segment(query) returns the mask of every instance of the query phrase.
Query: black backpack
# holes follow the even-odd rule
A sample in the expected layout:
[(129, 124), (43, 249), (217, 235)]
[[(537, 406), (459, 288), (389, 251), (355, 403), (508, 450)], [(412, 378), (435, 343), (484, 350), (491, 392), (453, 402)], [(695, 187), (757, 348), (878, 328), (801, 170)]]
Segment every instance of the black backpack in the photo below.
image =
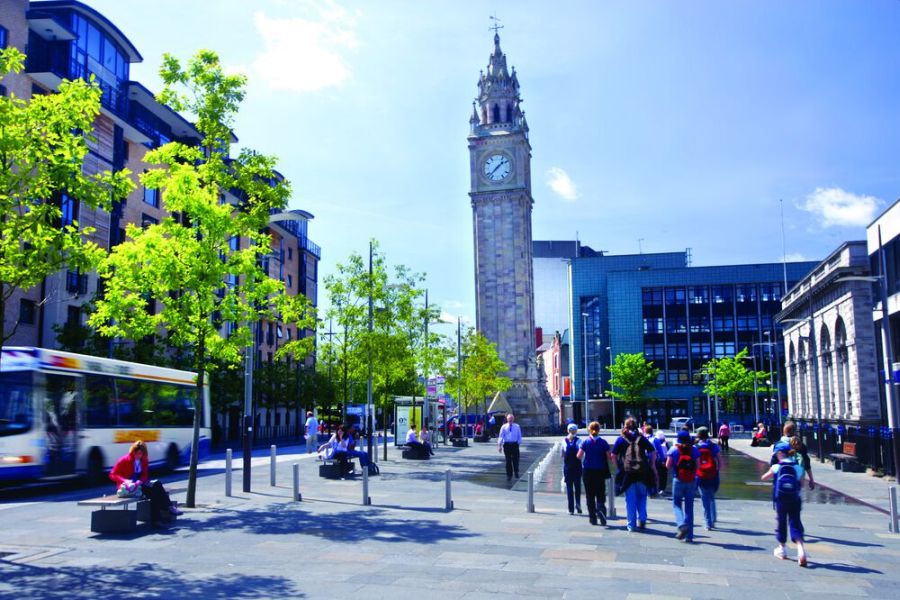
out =
[(368, 466), (368, 472), (370, 476), (372, 475), (376, 475), (380, 474), (380, 470), (377, 464), (373, 462), (370, 462)]

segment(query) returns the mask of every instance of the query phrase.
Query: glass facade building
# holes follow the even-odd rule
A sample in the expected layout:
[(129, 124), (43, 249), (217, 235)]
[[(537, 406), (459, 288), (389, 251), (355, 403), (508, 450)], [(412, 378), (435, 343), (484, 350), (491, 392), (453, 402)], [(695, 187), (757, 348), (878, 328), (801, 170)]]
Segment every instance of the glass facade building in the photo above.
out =
[[(747, 347), (758, 371), (772, 371), (775, 382), (783, 382), (783, 359), (777, 354), (782, 332), (774, 324), (774, 316), (780, 311), (786, 270), (788, 289), (809, 272), (817, 263), (762, 264), (706, 267), (687, 267), (685, 253), (675, 253), (682, 257), (681, 265), (666, 265), (661, 255), (640, 255), (629, 257), (606, 257), (573, 261), (572, 272), (574, 341), (572, 348), (573, 381), (578, 391), (573, 397), (583, 398), (585, 371), (589, 398), (607, 398), (609, 389), (608, 366), (617, 354), (641, 352), (659, 368), (657, 383), (646, 406), (617, 409), (618, 421), (627, 409), (641, 417), (667, 426), (673, 416), (692, 416), (704, 422), (710, 411), (703, 389), (705, 381), (704, 365), (712, 358), (731, 357)], [(605, 270), (604, 276), (599, 276), (596, 261), (606, 259), (638, 259), (646, 256), (646, 263), (623, 268), (621, 264)], [(740, 399), (730, 420), (741, 423), (754, 417), (751, 397)], [(776, 411), (776, 399), (772, 398), (762, 410)], [(598, 409), (601, 415), (611, 413), (602, 401)]]

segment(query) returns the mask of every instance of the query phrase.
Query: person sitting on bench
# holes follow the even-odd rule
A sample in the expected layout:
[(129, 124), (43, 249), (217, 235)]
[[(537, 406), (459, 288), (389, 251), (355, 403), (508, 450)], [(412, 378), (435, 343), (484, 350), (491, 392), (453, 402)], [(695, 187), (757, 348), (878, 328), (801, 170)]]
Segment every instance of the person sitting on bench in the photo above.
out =
[(140, 482), (142, 495), (151, 501), (151, 527), (160, 527), (161, 513), (165, 510), (174, 515), (183, 514), (170, 499), (162, 484), (158, 480), (150, 481), (149, 472), (149, 458), (146, 445), (143, 441), (139, 440), (133, 443), (128, 453), (119, 458), (109, 475), (110, 480), (116, 484), (117, 489), (126, 481)]
[(367, 452), (362, 450), (357, 450), (356, 442), (357, 436), (353, 424), (347, 424), (345, 437), (347, 441), (347, 447), (346, 454), (348, 458), (357, 457), (359, 460), (361, 468), (367, 467), (369, 463), (369, 456)]
[(434, 455), (434, 453), (430, 441), (430, 432), (427, 428), (423, 427), (420, 433), (420, 441), (422, 445), (425, 449), (430, 455)]
[(348, 443), (349, 443), (343, 426), (338, 426), (330, 438), (318, 448), (318, 452), (321, 458), (328, 460), (340, 460), (347, 457)]
[(417, 433), (415, 425), (412, 425), (407, 433), (406, 440), (406, 446), (418, 454), (423, 455), (430, 455), (430, 447), (427, 447), (418, 440)]

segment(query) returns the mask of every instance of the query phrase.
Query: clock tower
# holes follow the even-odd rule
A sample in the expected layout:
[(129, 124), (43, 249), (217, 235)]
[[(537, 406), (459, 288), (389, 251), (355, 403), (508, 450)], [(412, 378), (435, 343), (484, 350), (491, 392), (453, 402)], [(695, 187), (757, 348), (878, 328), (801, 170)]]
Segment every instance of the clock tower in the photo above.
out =
[(509, 367), (508, 374), (514, 385), (504, 394), (517, 419), (525, 427), (549, 427), (551, 412), (557, 410), (537, 376), (534, 318), (531, 215), (533, 205), (530, 164), (531, 152), (525, 115), (520, 107), (521, 101), (515, 68), (508, 70), (505, 54), (501, 51), (499, 34), (495, 31), (493, 52), (490, 56), (486, 71), (481, 71), (470, 123), (469, 146), (475, 253), (476, 312), (477, 330), (497, 346), (499, 356)]

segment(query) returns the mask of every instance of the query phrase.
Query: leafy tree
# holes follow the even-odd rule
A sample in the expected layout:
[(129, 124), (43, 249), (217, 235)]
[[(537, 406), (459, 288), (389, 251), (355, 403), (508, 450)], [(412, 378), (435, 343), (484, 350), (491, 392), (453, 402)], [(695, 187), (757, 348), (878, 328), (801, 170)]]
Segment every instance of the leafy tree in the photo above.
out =
[(656, 387), (656, 382), (659, 370), (652, 362), (645, 359), (643, 353), (620, 353), (616, 357), (614, 362), (606, 368), (610, 373), (611, 395), (625, 403), (634, 403), (644, 400), (646, 392)]
[(768, 372), (756, 372), (746, 367), (745, 363), (749, 354), (749, 350), (745, 348), (733, 357), (725, 357), (712, 359), (704, 365), (704, 369), (708, 375), (704, 390), (707, 394), (721, 398), (724, 402), (725, 410), (729, 412), (735, 410), (736, 398), (741, 394), (752, 393), (754, 389), (754, 375), (758, 379), (765, 380), (770, 376)]
[[(275, 159), (244, 149), (237, 158), (230, 159), (231, 123), (244, 96), (245, 76), (225, 74), (215, 53), (203, 49), (183, 67), (177, 59), (166, 54), (160, 71), (165, 87), (159, 99), (175, 110), (193, 114), (203, 141), (196, 148), (175, 141), (147, 153), (145, 162), (158, 165), (140, 177), (146, 188), (162, 190), (162, 204), (170, 216), (144, 229), (129, 224), (126, 233), (129, 240), (115, 247), (98, 271), (106, 282), (106, 296), (98, 302), (89, 322), (104, 335), (138, 339), (165, 329), (172, 345), (185, 349), (198, 376), (195, 403), (201, 402), (206, 370), (213, 360), (225, 365), (238, 365), (242, 350), (253, 343), (251, 324), (262, 319), (278, 320), (306, 330), (316, 323), (307, 298), (287, 295), (284, 283), (268, 276), (260, 266), (271, 241), (265, 231), (271, 211), (283, 210), (291, 193), (289, 185), (275, 176)], [(187, 506), (195, 506), (200, 417), (199, 405), (195, 411)], [(285, 343), (276, 353), (276, 360), (290, 354), (304, 359), (313, 347), (310, 337)], [(234, 249), (231, 241), (237, 239), (250, 239), (248, 247)], [(239, 200), (237, 206), (222, 200), (226, 193)], [(230, 285), (229, 278), (238, 277), (241, 285)]]
[[(11, 95), (0, 97), (0, 315), (8, 315), (7, 304), (16, 291), (34, 287), (46, 277), (64, 268), (85, 271), (92, 270), (104, 253), (104, 249), (86, 237), (95, 231), (89, 227), (79, 227), (78, 222), (62, 223), (61, 200), (64, 196), (86, 208), (108, 208), (111, 202), (125, 197), (133, 187), (126, 171), (84, 174), (83, 164), (92, 136), (93, 122), (99, 114), (101, 91), (95, 82), (63, 80), (56, 94), (36, 95), (29, 102)], [(0, 51), (0, 80), (8, 74), (22, 72), (25, 56), (14, 47)], [(14, 335), (18, 327), (18, 319), (8, 330), (4, 319), (0, 319), (0, 347)]]
[(470, 326), (465, 333), (461, 342), (461, 364), (458, 369), (455, 358), (449, 362), (446, 380), (446, 388), (467, 415), (467, 408), (474, 407), (482, 413), (486, 413), (488, 398), (499, 392), (507, 391), (512, 385), (511, 380), (502, 374), (508, 372), (508, 366), (500, 359), (495, 344), (489, 341), (480, 333)]

